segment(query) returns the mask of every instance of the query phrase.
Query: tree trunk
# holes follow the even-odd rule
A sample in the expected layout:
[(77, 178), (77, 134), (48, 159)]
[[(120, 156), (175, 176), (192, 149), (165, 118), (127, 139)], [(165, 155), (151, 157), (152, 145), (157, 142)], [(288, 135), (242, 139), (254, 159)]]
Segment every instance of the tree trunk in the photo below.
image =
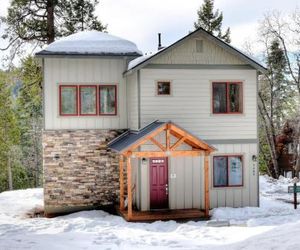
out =
[(47, 44), (54, 42), (55, 36), (54, 19), (54, 9), (56, 0), (47, 0)]
[(13, 190), (13, 182), (12, 175), (11, 160), (11, 154), (8, 154), (7, 168), (8, 170), (8, 178), (9, 190)]

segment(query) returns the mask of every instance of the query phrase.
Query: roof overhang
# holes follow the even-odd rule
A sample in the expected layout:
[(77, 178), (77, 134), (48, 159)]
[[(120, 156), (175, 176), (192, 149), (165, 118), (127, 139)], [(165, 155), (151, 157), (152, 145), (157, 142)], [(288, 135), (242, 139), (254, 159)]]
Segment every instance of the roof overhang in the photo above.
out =
[(102, 57), (116, 58), (125, 57), (135, 58), (142, 55), (138, 53), (72, 53), (58, 52), (54, 52), (43, 50), (35, 54), (36, 57), (74, 57), (72, 58), (81, 57), (97, 57), (95, 58)]
[(136, 65), (132, 68), (124, 72), (124, 75), (128, 75), (144, 67), (149, 64), (155, 59), (165, 54), (170, 51), (170, 50), (179, 46), (183, 44), (188, 38), (196, 37), (199, 33), (212, 42), (221, 47), (229, 53), (238, 57), (242, 60), (247, 64), (251, 66), (258, 71), (264, 74), (267, 70), (267, 68), (265, 67), (259, 62), (253, 58), (252, 58), (231, 45), (214, 36), (208, 32), (201, 28), (199, 28), (185, 36), (169, 46), (147, 58), (147, 59)]

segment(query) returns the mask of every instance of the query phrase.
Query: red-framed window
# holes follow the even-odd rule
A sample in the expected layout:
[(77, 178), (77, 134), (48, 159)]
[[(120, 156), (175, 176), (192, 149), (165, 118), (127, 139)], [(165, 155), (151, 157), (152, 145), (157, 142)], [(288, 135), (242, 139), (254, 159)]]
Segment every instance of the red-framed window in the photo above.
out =
[(77, 116), (78, 114), (78, 86), (76, 85), (60, 85), (59, 88), (59, 112), (61, 116)]
[(160, 96), (170, 96), (171, 94), (171, 82), (169, 81), (158, 81), (156, 82), (157, 86), (157, 95)]
[(117, 115), (117, 85), (59, 85), (59, 112), (60, 116), (94, 116), (98, 115), (103, 116), (113, 116)]
[(243, 86), (242, 82), (213, 82), (212, 85), (212, 110), (213, 114), (239, 114), (243, 113)]
[(117, 115), (117, 86), (115, 85), (99, 85), (99, 115), (103, 115), (112, 116)]
[(214, 156), (213, 159), (213, 186), (216, 187), (239, 187), (243, 186), (243, 156), (241, 155), (220, 155), (218, 156)]
[(97, 95), (97, 85), (80, 85), (79, 88), (79, 114), (82, 116), (90, 116), (97, 115), (98, 111), (98, 107), (97, 102), (98, 104)]

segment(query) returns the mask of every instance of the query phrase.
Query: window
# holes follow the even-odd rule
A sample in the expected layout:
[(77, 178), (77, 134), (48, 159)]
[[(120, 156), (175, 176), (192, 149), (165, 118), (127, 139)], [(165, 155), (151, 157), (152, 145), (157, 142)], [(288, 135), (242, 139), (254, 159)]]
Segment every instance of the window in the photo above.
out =
[(171, 95), (171, 83), (168, 81), (158, 81), (157, 84), (157, 95)]
[(77, 86), (71, 85), (65, 86), (67, 85), (61, 85), (59, 88), (60, 111), (60, 115), (65, 116), (77, 115), (78, 114), (77, 105)]
[(243, 186), (243, 165), (242, 156), (214, 156), (213, 159), (213, 179), (214, 187), (226, 187)]
[(243, 111), (242, 85), (242, 83), (240, 82), (214, 82), (212, 88), (213, 96), (212, 100), (213, 104), (213, 112), (214, 114), (235, 113), (242, 113)]
[(117, 115), (117, 85), (59, 85), (59, 114), (62, 116), (84, 116), (107, 115)]
[(114, 85), (103, 85), (99, 86), (99, 90), (100, 110), (100, 115), (116, 115), (117, 113), (117, 93), (116, 86)]
[(89, 86), (85, 85), (87, 86), (81, 86), (79, 87), (80, 99), (80, 115), (97, 115), (97, 102), (96, 98), (97, 86)]

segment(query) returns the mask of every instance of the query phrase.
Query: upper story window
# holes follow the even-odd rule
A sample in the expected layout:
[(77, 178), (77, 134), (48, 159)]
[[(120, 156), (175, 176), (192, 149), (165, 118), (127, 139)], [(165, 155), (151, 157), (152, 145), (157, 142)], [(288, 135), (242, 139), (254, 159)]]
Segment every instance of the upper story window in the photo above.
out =
[(157, 95), (162, 96), (166, 96), (171, 95), (171, 82), (169, 81), (158, 81), (157, 84)]
[(242, 113), (243, 111), (243, 102), (242, 83), (240, 82), (213, 82), (212, 89), (212, 96), (213, 94), (212, 103), (213, 101), (212, 106), (213, 104), (212, 110), (214, 114), (227, 114)]
[(80, 98), (79, 96), (80, 103), (79, 108), (80, 106), (80, 115), (97, 115), (97, 87), (96, 85), (90, 86), (81, 85), (80, 87), (79, 85), (79, 92)]
[(59, 108), (61, 116), (76, 116), (80, 115), (84, 116), (105, 115), (117, 115), (117, 85), (59, 85)]
[(230, 187), (243, 186), (243, 165), (242, 156), (239, 155), (235, 156), (229, 156), (223, 155), (225, 156), (214, 156), (213, 159), (213, 183), (214, 187)]
[(77, 103), (78, 87), (75, 85), (62, 85), (59, 87), (60, 97), (59, 99), (60, 103), (60, 115), (65, 116), (78, 115), (78, 101)]
[(114, 85), (101, 85), (103, 86), (99, 86), (100, 104), (100, 114), (103, 115), (116, 115), (117, 113), (117, 99), (116, 86)]

